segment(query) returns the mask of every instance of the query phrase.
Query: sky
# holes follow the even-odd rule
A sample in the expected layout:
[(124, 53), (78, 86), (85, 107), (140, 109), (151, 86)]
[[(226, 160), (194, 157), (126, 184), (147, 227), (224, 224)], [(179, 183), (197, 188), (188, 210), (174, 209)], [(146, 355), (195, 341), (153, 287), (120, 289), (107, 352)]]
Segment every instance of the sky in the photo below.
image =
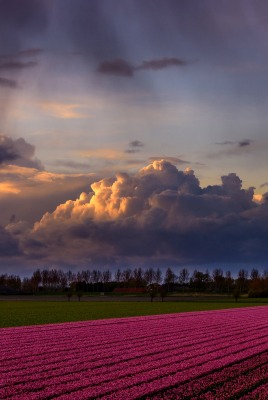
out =
[(266, 269), (268, 261), (268, 188), (267, 161), (268, 139), (267, 131), (268, 115), (268, 3), (263, 0), (37, 0), (0, 0), (0, 273), (28, 275), (35, 269), (45, 267), (79, 270), (87, 268), (121, 268), (137, 266), (207, 268), (218, 266), (233, 270), (246, 266)]

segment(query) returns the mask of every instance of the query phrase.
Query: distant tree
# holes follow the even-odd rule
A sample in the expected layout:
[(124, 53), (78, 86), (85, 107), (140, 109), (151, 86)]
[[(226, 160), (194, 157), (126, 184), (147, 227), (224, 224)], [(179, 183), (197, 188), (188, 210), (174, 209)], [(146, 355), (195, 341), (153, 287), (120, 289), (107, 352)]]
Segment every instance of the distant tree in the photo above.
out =
[(160, 295), (163, 303), (165, 297), (167, 296), (167, 290), (166, 285), (161, 285), (160, 290)]
[(210, 289), (211, 281), (211, 279), (208, 271), (207, 271), (204, 273), (200, 271), (194, 270), (194, 271), (190, 280), (190, 284), (192, 288), (193, 288), (195, 292), (203, 292)]
[(46, 289), (48, 288), (49, 284), (49, 270), (47, 269), (43, 269), (41, 272), (42, 282), (43, 288)]
[(114, 276), (115, 276), (115, 281), (119, 284), (121, 281), (122, 273), (120, 269), (117, 269)]
[(152, 302), (154, 301), (152, 300), (156, 297), (157, 293), (157, 290), (155, 286), (154, 285), (151, 285), (150, 289), (149, 287), (149, 293), (151, 301)]
[(104, 286), (104, 291), (108, 290), (107, 289), (107, 285), (111, 280), (112, 275), (110, 270), (108, 268), (105, 272), (104, 270), (102, 274), (102, 279)]
[(25, 278), (27, 277), (23, 278), (22, 285), (21, 284), (22, 288), (22, 291), (25, 293), (29, 294), (33, 294), (33, 284), (30, 278)]
[(122, 279), (124, 286), (124, 287), (128, 287), (130, 283), (130, 282), (132, 279), (132, 270), (128, 268), (124, 270), (123, 269), (122, 275)]
[(264, 279), (268, 279), (268, 269), (265, 269), (263, 272), (263, 277)]
[(34, 292), (37, 292), (42, 281), (42, 278), (41, 273), (39, 269), (37, 269), (33, 274), (31, 279), (33, 287)]
[[(88, 285), (90, 281), (91, 275), (91, 271), (89, 270), (83, 270), (82, 273), (83, 285), (84, 283), (88, 291)], [(83, 291), (85, 292), (85, 287), (83, 287)]]
[(237, 288), (235, 288), (233, 292), (233, 295), (237, 303), (239, 296), (240, 298), (240, 290)]
[(171, 288), (172, 286), (173, 288), (176, 278), (176, 276), (173, 271), (169, 266), (166, 271), (165, 277), (164, 281), (167, 287), (167, 291), (169, 292)]
[(158, 285), (160, 285), (162, 281), (162, 272), (160, 268), (157, 268), (156, 272), (155, 273), (154, 280), (155, 278), (155, 283)]
[(218, 293), (222, 292), (225, 281), (223, 274), (223, 271), (219, 268), (217, 268), (213, 270), (212, 274), (214, 285), (215, 292)]
[(229, 293), (234, 281), (232, 277), (231, 271), (227, 270), (229, 271), (226, 271), (225, 278), (225, 284), (227, 292)]
[(66, 273), (61, 270), (58, 271), (59, 279), (59, 284), (62, 291), (67, 287), (67, 281), (68, 283)]
[(134, 282), (134, 286), (136, 287), (140, 287), (144, 286), (144, 277), (143, 279), (144, 274), (142, 268), (135, 268), (132, 274)]
[(80, 290), (79, 292), (78, 290), (77, 295), (79, 301), (80, 303), (81, 298), (83, 295), (83, 294)]
[(144, 274), (144, 278), (146, 282), (147, 285), (151, 285), (154, 281), (155, 277), (155, 273), (153, 269), (154, 268), (149, 268), (145, 270)]
[(58, 275), (58, 270), (54, 268), (52, 268), (51, 270), (50, 268), (48, 275), (49, 287), (51, 291), (56, 291), (58, 288), (60, 284), (59, 273)]
[(67, 285), (69, 287), (73, 287), (76, 280), (76, 275), (70, 270), (66, 273)]
[(189, 282), (189, 272), (187, 268), (183, 268), (180, 272), (179, 274), (179, 278), (178, 278), (180, 285), (184, 286), (183, 287), (183, 291), (184, 293), (184, 289), (185, 285)]
[(93, 270), (92, 275), (93, 287), (95, 290), (95, 286), (96, 284), (97, 293), (99, 290), (99, 284), (101, 281), (102, 275), (100, 271), (98, 270)]
[(79, 270), (76, 275), (76, 281), (78, 285), (78, 287), (81, 287), (82, 285), (83, 277), (81, 272)]
[(250, 275), (250, 279), (253, 280), (259, 279), (260, 278), (260, 274), (258, 269), (253, 268), (251, 271)]
[(238, 287), (240, 291), (240, 293), (247, 291), (248, 275), (248, 271), (244, 269), (240, 269), (238, 273), (237, 284)]

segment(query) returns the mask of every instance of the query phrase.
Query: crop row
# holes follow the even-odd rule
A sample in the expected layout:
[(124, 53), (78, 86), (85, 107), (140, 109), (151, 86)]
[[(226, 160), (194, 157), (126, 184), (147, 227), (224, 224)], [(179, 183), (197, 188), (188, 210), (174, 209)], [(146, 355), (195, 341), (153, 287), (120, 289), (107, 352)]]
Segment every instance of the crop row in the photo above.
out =
[(43, 399), (74, 400), (104, 399), (111, 400), (146, 398), (159, 399), (226, 399), (232, 396), (239, 396), (245, 400), (248, 393), (260, 396), (268, 380), (268, 307), (251, 307), (250, 308), (166, 315), (147, 317), (138, 317), (15, 328), (5, 328), (0, 331), (0, 354), (2, 361), (0, 369), (0, 399), (19, 400)]

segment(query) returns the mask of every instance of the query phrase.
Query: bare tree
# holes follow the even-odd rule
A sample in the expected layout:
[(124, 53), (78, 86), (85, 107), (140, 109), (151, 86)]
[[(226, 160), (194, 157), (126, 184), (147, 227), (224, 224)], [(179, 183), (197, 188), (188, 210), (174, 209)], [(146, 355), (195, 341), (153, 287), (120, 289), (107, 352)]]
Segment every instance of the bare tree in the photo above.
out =
[(33, 288), (34, 292), (37, 292), (40, 284), (41, 284), (42, 280), (42, 276), (40, 271), (38, 268), (33, 274), (31, 280), (32, 280)]
[(123, 270), (122, 274), (122, 278), (124, 285), (124, 287), (127, 287), (129, 284), (132, 278), (132, 270), (128, 268), (124, 270)]
[(155, 272), (154, 272), (153, 268), (149, 268), (145, 270), (144, 274), (144, 278), (147, 284), (147, 285), (151, 285), (154, 281), (155, 276)]
[(248, 271), (244, 269), (240, 269), (238, 273), (238, 276), (237, 283), (240, 290), (240, 293), (245, 291), (247, 288), (248, 275)]
[(155, 283), (158, 285), (160, 285), (162, 281), (162, 272), (158, 267), (155, 273)]
[(107, 271), (103, 271), (102, 276), (102, 278), (104, 286), (104, 291), (108, 290), (107, 289), (107, 284), (111, 281), (111, 277), (112, 275), (109, 269), (105, 270)]
[(144, 277), (143, 279), (144, 275), (143, 270), (140, 268), (135, 268), (133, 272), (133, 278), (135, 283), (135, 287), (140, 287), (143, 285)]
[(171, 267), (167, 268), (164, 281), (167, 286), (167, 291), (169, 292), (171, 288), (174, 284), (176, 280), (176, 276), (171, 268), (169, 268)]
[(189, 273), (188, 269), (184, 268), (180, 271), (179, 275), (179, 279), (178, 277), (180, 285), (184, 286), (183, 287), (183, 291), (184, 293), (184, 289), (185, 285), (189, 282)]
[(250, 279), (253, 280), (259, 279), (260, 278), (260, 274), (258, 269), (253, 268), (251, 271), (250, 275)]
[(225, 280), (223, 275), (223, 271), (219, 268), (217, 268), (213, 270), (212, 275), (215, 287), (215, 292), (217, 293), (222, 291)]
[(117, 269), (114, 275), (115, 277), (115, 281), (119, 284), (121, 281), (122, 273), (120, 269)]

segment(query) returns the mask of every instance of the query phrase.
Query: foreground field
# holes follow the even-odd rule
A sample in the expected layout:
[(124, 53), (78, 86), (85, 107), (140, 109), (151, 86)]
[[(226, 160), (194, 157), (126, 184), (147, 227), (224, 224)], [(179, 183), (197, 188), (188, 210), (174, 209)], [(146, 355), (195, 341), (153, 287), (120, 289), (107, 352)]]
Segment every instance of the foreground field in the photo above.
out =
[(68, 400), (104, 399), (109, 400), (153, 399), (157, 400), (164, 399), (215, 399), (259, 399), (268, 400), (268, 307), (254, 307), (215, 311), (195, 312), (70, 323), (11, 328), (5, 328), (0, 331), (0, 355), (2, 362), (0, 368), (2, 379), (0, 386), (0, 398), (18, 400), (47, 400), (51, 399)]
[(42, 301), (42, 297), (35, 300), (31, 296), (31, 300), (25, 301), (18, 300), (10, 301), (5, 300), (0, 302), (0, 327), (24, 326), (30, 325), (80, 321), (122, 317), (141, 316), (171, 313), (212, 310), (259, 305), (268, 304), (258, 299), (242, 299), (236, 304), (233, 298), (226, 299), (209, 300), (204, 301), (197, 298), (191, 301), (175, 301), (155, 302), (151, 303), (148, 299), (132, 298), (132, 301), (126, 301), (126, 297), (119, 301), (114, 301), (113, 297), (108, 301), (103, 299), (96, 301), (75, 301), (68, 302), (65, 297), (60, 299), (63, 301), (50, 301), (48, 296), (47, 301)]

